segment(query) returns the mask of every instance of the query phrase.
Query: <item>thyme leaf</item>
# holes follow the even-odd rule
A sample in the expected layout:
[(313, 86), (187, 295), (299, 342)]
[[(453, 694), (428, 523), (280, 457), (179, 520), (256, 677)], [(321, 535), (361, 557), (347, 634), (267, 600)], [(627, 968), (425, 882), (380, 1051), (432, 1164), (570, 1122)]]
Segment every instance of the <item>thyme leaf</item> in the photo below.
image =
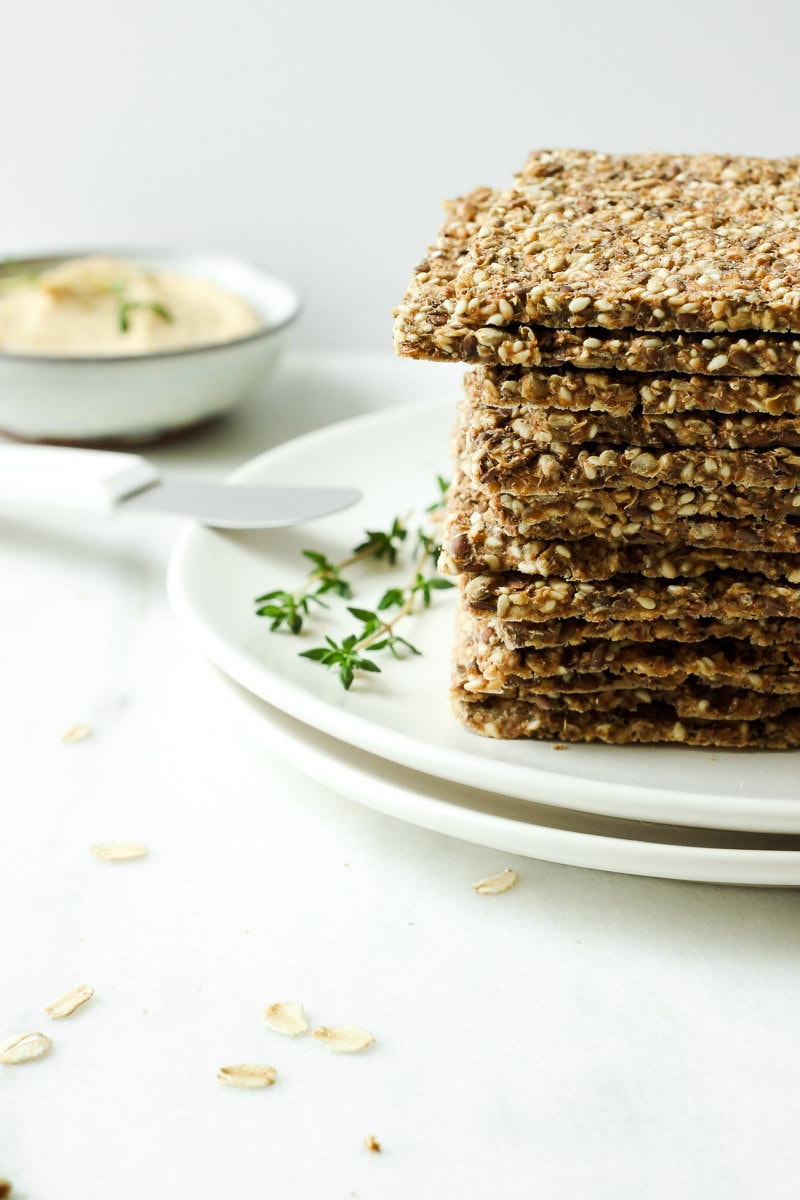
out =
[[(390, 567), (396, 566), (404, 549), (413, 546), (410, 578), (404, 586), (392, 586), (385, 590), (374, 609), (351, 605), (347, 610), (360, 627), (337, 641), (326, 633), (323, 644), (301, 652), (300, 656), (336, 672), (343, 689), (349, 690), (359, 672), (380, 673), (381, 669), (373, 656), (385, 651), (397, 660), (421, 653), (416, 646), (396, 632), (396, 626), (407, 617), (430, 607), (434, 593), (454, 587), (453, 581), (439, 577), (431, 568), (438, 558), (439, 545), (432, 531), (422, 528), (410, 539), (407, 519), (396, 516), (386, 530), (365, 530), (364, 537), (345, 558), (335, 563), (321, 551), (306, 549), (301, 554), (312, 564), (312, 569), (296, 591), (274, 590), (257, 598), (257, 614), (270, 620), (270, 631), (285, 629), (292, 634), (301, 634), (313, 604), (328, 608), (321, 597), (328, 594), (347, 600), (352, 598), (352, 584), (342, 573), (357, 562), (372, 560)], [(448, 482), (437, 476), (440, 497), (424, 511), (432, 514), (441, 509), (448, 486)]]
[(161, 303), (155, 302), (128, 300), (120, 297), (118, 308), (118, 325), (121, 333), (129, 332), (130, 324), (129, 313), (136, 309), (149, 311), (167, 323), (172, 323), (174, 318), (170, 310)]

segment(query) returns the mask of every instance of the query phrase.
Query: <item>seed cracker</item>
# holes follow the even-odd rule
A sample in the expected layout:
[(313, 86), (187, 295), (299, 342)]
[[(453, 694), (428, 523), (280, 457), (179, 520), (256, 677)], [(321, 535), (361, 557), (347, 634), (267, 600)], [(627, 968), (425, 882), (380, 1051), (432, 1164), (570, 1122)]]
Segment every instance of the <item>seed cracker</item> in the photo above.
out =
[[(474, 500), (480, 516), (474, 518), (475, 523), (493, 523), (509, 534), (554, 539), (576, 539), (592, 536), (621, 539), (635, 543), (655, 543), (670, 541), (747, 550), (796, 552), (800, 547), (800, 491), (773, 492), (766, 489), (696, 489), (662, 485), (650, 489), (624, 488), (585, 490), (566, 490), (560, 493), (536, 493), (522, 498), (503, 492)], [(453, 507), (445, 520), (450, 537), (463, 533), (463, 518)]]
[(566, 367), (555, 370), (507, 368), (479, 365), (467, 369), (465, 383), (471, 398), (486, 406), (504, 408), (525, 405), (537, 410), (554, 409), (574, 413), (606, 413), (616, 416), (670, 416), (687, 413), (700, 420), (708, 419), (705, 414), (730, 415), (739, 418), (739, 427), (749, 428), (742, 418), (761, 414), (774, 417), (800, 415), (800, 379), (777, 375), (748, 376), (717, 378), (700, 375), (652, 375), (621, 371), (582, 370)]
[(735, 487), (739, 489), (800, 489), (800, 454), (788, 448), (757, 450), (713, 450), (685, 448), (655, 453), (637, 446), (623, 448), (598, 444), (589, 448), (554, 443), (545, 451), (528, 444), (516, 444), (501, 433), (494, 438), (485, 438), (474, 449), (466, 448), (464, 468), (471, 478), (492, 493), (504, 491), (519, 495), (562, 489), (632, 487), (647, 489), (659, 483), (689, 487)]
[(458, 304), (454, 281), (497, 194), (483, 188), (448, 204), (448, 215), (439, 236), (416, 271), (403, 301), (395, 311), (394, 344), (398, 355), (444, 361), (462, 361), (512, 367), (560, 367), (567, 364), (584, 369), (617, 370), (715, 375), (800, 375), (800, 339), (775, 333), (655, 333), (597, 328), (556, 329), (517, 323), (475, 326), (467, 324), (454, 312)]
[(577, 445), (600, 442), (620, 446), (634, 445), (648, 448), (699, 447), (708, 450), (733, 450), (800, 446), (800, 418), (791, 416), (775, 417), (758, 413), (726, 415), (694, 412), (665, 415), (648, 415), (635, 411), (622, 415), (603, 412), (571, 411), (527, 404), (499, 408), (483, 404), (479, 393), (474, 390), (473, 377), (469, 372), (467, 394), (471, 403), (465, 414), (465, 435), (467, 444), (474, 446), (481, 437), (507, 431), (518, 439), (545, 449), (555, 442)]
[(469, 576), (463, 585), (464, 606), (467, 610), (511, 620), (533, 622), (576, 617), (588, 622), (615, 620), (653, 620), (667, 618), (703, 618), (753, 620), (800, 617), (800, 587), (768, 581), (756, 575), (744, 578), (736, 571), (715, 573), (692, 580), (644, 580), (635, 575), (617, 577), (613, 580), (575, 583), (559, 579), (543, 579), (512, 573)]
[(800, 332), (800, 158), (764, 159), (712, 155), (639, 154), (622, 156), (569, 150), (534, 152), (511, 188), (498, 197), (470, 244), (470, 253), (455, 279), (455, 293), (465, 303), (459, 315), (476, 324), (505, 324), (515, 319), (553, 327), (590, 326), (660, 330), (738, 331), (751, 330)]
[(539, 531), (536, 525), (525, 521), (515, 527), (501, 524), (475, 487), (458, 475), (449, 492), (438, 569), (447, 575), (516, 571), (524, 574), (556, 577), (571, 580), (605, 580), (619, 574), (637, 574), (649, 578), (691, 578), (720, 569), (762, 574), (765, 578), (800, 583), (800, 554), (771, 549), (688, 546), (673, 528), (669, 538), (655, 544), (628, 539), (623, 532), (620, 538), (594, 536), (578, 539), (550, 540), (535, 536)]
[[(606, 678), (608, 687), (641, 686), (643, 679), (646, 683), (693, 677), (716, 686), (731, 685), (778, 694), (800, 691), (800, 648), (794, 644), (758, 648), (738, 640), (713, 639), (687, 644), (658, 640), (642, 644), (632, 641), (605, 642), (591, 637), (591, 626), (583, 644), (548, 648), (509, 648), (490, 625), (468, 614), (461, 614), (456, 656), (464, 689), (505, 695), (510, 687), (515, 695), (527, 689), (558, 692), (596, 690), (603, 686), (596, 677)], [(595, 676), (595, 689), (584, 686), (584, 676)]]
[(452, 697), (455, 714), (468, 729), (484, 736), (506, 739), (527, 738), (569, 742), (601, 742), (617, 744), (648, 743), (678, 743), (684, 745), (783, 749), (800, 747), (800, 708), (789, 710), (778, 717), (752, 720), (720, 720), (680, 719), (673, 707), (660, 703), (646, 704), (627, 713), (624, 721), (604, 719), (599, 713), (547, 712), (527, 702), (496, 697), (469, 699), (456, 689)]
[(737, 639), (755, 646), (769, 647), (800, 642), (800, 620), (769, 618), (758, 620), (746, 620), (684, 617), (671, 619), (657, 618), (653, 620), (597, 620), (588, 624), (582, 619), (571, 618), (541, 622), (506, 620), (483, 616), (484, 628), (490, 627), (493, 635), (511, 649), (538, 648), (581, 645), (591, 638), (600, 639), (604, 642), (631, 641), (641, 644), (660, 640), (683, 643), (701, 642), (713, 638)]
[[(688, 717), (718, 721), (752, 720), (776, 716), (800, 707), (800, 696), (796, 693), (773, 695), (733, 686), (710, 686), (706, 683), (688, 681), (676, 688), (665, 688), (651, 682), (634, 689), (619, 689), (610, 684), (596, 691), (539, 695), (532, 695), (527, 699), (530, 704), (550, 713), (593, 713), (601, 717), (613, 713), (616, 720), (626, 720), (626, 714), (645, 705), (668, 704), (679, 718)], [(464, 700), (468, 699), (469, 693), (463, 692)]]

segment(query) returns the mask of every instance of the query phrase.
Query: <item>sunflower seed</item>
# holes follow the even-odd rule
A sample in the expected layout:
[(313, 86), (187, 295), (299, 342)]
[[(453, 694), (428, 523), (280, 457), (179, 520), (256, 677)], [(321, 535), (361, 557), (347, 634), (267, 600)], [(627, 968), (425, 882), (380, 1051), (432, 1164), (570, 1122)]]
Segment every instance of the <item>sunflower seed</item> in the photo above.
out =
[(274, 1084), (276, 1077), (276, 1072), (273, 1067), (254, 1064), (236, 1064), (220, 1068), (216, 1077), (218, 1081), (232, 1087), (247, 1089), (265, 1088)]
[(92, 735), (92, 729), (88, 724), (78, 723), (68, 728), (61, 736), (61, 741), (65, 743), (70, 743), (84, 740)]
[(48, 1052), (52, 1045), (52, 1041), (41, 1033), (32, 1031), (15, 1035), (0, 1044), (0, 1063), (9, 1065), (24, 1062), (41, 1056)]
[(113, 841), (95, 844), (90, 847), (92, 854), (104, 861), (123, 861), (141, 858), (146, 856), (148, 852), (147, 848), (142, 844)]
[(94, 988), (89, 985), (81, 985), (64, 995), (44, 1009), (45, 1013), (53, 1019), (61, 1019), (71, 1015), (94, 995)]
[(366, 1030), (353, 1026), (322, 1026), (313, 1031), (313, 1038), (332, 1051), (339, 1053), (350, 1053), (362, 1050), (375, 1042), (375, 1038)]
[(506, 870), (495, 876), (488, 877), (477, 882), (472, 886), (477, 893), (493, 895), (507, 892), (518, 882), (518, 873), (509, 867)]
[(294, 1001), (284, 1001), (271, 1004), (264, 1010), (263, 1019), (272, 1030), (283, 1035), (295, 1037), (308, 1031), (308, 1026), (301, 1003)]

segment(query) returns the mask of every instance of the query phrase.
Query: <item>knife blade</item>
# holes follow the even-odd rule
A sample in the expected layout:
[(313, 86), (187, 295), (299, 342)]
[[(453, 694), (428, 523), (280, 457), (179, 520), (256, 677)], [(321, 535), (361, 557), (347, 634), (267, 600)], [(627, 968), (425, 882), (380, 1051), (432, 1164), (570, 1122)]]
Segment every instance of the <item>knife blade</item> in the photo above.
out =
[(217, 528), (242, 529), (274, 528), (299, 524), (349, 507), (360, 499), (361, 493), (355, 489), (336, 487), (325, 488), (317, 487), (260, 485), (228, 485), (189, 479), (167, 478), (118, 502), (118, 508), (125, 511), (162, 512), (190, 517), (204, 525)]
[(360, 492), (354, 488), (262, 485), (232, 485), (219, 482), (163, 477), (155, 465), (140, 456), (126, 453), (43, 446), (0, 444), (0, 510), (14, 513), (47, 510), (113, 514), (127, 511), (163, 513), (185, 516), (211, 527), (248, 529), (271, 528), (302, 523), (347, 508), (360, 498)]

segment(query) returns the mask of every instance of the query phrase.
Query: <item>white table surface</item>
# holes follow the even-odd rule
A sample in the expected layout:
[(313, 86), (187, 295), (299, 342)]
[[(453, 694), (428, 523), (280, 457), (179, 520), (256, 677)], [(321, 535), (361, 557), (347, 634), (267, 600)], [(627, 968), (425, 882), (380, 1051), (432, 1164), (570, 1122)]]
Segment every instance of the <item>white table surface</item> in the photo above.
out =
[[(0, 1070), (0, 1172), (24, 1200), (469, 1200), (499, 1195), (553, 1199), (795, 1196), (800, 1034), (800, 913), (798, 893), (677, 883), (591, 872), (502, 855), (406, 825), (336, 796), (271, 757), (239, 721), (226, 691), (178, 630), (164, 599), (165, 567), (181, 523), (133, 515), (111, 524), (0, 524), (0, 796), (0, 1037), (39, 1028), (56, 1043), (47, 1059)], [(151, 454), (164, 467), (220, 475), (267, 447), (326, 421), (458, 387), (454, 371), (375, 355), (291, 356), (269, 392), (226, 423)], [(377, 1044), (361, 1055), (333, 1056), (308, 1039), (281, 1039), (260, 1022), (264, 1005), (286, 997), (302, 1001), (313, 1024), (358, 1023), (375, 1033)], [(275, 1087), (255, 1093), (223, 1088), (214, 1079), (221, 1064), (267, 1062), (279, 1072)], [(113, 838), (140, 840), (151, 849), (147, 860), (111, 866), (91, 857), (89, 844)], [(42, 1007), (81, 982), (95, 986), (95, 999), (67, 1021), (49, 1022)], [(497, 897), (477, 896), (471, 883), (509, 865), (521, 874), (517, 889)], [(77, 721), (92, 725), (90, 739), (63, 745), (59, 735)], [(369, 1133), (382, 1144), (378, 1155), (362, 1146)]]

